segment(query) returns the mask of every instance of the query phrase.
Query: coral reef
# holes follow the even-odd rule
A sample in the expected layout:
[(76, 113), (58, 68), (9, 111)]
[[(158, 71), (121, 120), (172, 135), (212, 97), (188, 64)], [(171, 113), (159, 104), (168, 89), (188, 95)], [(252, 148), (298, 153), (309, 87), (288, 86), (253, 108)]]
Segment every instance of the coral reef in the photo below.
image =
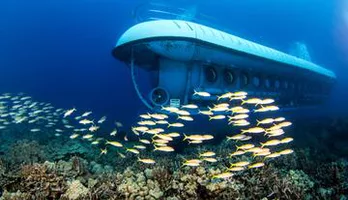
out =
[[(275, 159), (270, 162), (266, 160), (263, 168), (234, 173), (232, 177), (224, 179), (213, 179), (211, 176), (224, 172), (232, 160), (227, 155), (235, 150), (235, 143), (224, 141), (217, 145), (212, 144), (199, 147), (195, 146), (186, 148), (179, 154), (168, 154), (157, 152), (143, 151), (141, 156), (155, 158), (156, 165), (146, 165), (137, 161), (137, 156), (130, 153), (125, 153), (125, 158), (118, 157), (117, 150), (110, 148), (107, 155), (100, 155), (99, 148), (87, 146), (84, 142), (57, 138), (44, 143), (32, 140), (21, 140), (1, 146), (0, 165), (0, 199), (118, 199), (157, 199), (180, 200), (203, 199), (207, 200), (220, 199), (322, 199), (348, 199), (348, 161), (342, 157), (343, 153), (336, 154), (328, 150), (332, 148), (336, 151), (338, 141), (331, 142), (328, 147), (316, 147), (326, 140), (332, 140), (332, 137), (337, 137), (344, 141), (348, 140), (341, 134), (348, 130), (348, 122), (344, 120), (333, 120), (326, 125), (318, 124), (306, 125), (301, 129), (304, 137), (311, 141), (302, 146), (300, 141), (292, 154)], [(182, 167), (180, 161), (184, 158), (192, 158), (202, 151), (215, 151), (219, 156), (219, 162), (208, 164), (203, 163), (200, 167)], [(318, 126), (318, 134), (311, 134), (313, 126)], [(247, 157), (242, 156), (234, 160), (247, 159)]]

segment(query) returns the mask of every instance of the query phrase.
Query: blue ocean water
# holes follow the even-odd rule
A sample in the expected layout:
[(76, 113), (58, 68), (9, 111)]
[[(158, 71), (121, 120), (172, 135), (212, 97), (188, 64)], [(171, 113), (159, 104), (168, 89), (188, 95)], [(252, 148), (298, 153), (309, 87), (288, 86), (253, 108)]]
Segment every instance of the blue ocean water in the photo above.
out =
[[(292, 44), (298, 41), (305, 43), (308, 48), (312, 61), (336, 73), (337, 79), (329, 100), (311, 114), (300, 110), (295, 115), (288, 118), (299, 124), (291, 131), (299, 147), (324, 147), (322, 151), (340, 158), (347, 158), (347, 148), (343, 151), (338, 151), (348, 140), (348, 136), (344, 133), (347, 128), (345, 119), (348, 111), (348, 68), (348, 0), (296, 0), (288, 1), (268, 0), (264, 1), (252, 0), (241, 1), (231, 0), (207, 1), (186, 1), (182, 0), (150, 1), (132, 0), (128, 1), (114, 0), (76, 0), (72, 1), (40, 0), (31, 1), (19, 0), (0, 0), (0, 94), (9, 92), (14, 94), (22, 92), (41, 102), (49, 102), (57, 108), (69, 109), (74, 107), (81, 111), (92, 111), (97, 116), (106, 116), (113, 121), (108, 123), (112, 127), (114, 120), (122, 122), (124, 132), (134, 125), (140, 114), (148, 111), (136, 94), (131, 78), (130, 68), (115, 58), (111, 52), (120, 36), (135, 23), (136, 8), (144, 4), (155, 3), (176, 8), (183, 8), (191, 11), (193, 15), (203, 14), (209, 18), (208, 24), (240, 37), (289, 53)], [(218, 145), (224, 138), (225, 130), (222, 122), (217, 122), (213, 125), (209, 124), (199, 125), (202, 129), (220, 133), (214, 136), (220, 140), (210, 145)], [(150, 90), (151, 77), (143, 76), (138, 83), (142, 89)], [(109, 161), (112, 156), (101, 158), (96, 154), (90, 155), (100, 162), (116, 165), (120, 164), (119, 160)], [(307, 135), (320, 133), (320, 138), (315, 140)], [(333, 120), (328, 129), (324, 124), (328, 118)], [(186, 152), (185, 145), (178, 147), (178, 153)], [(307, 122), (318, 128), (314, 130), (305, 126)], [(309, 115), (308, 121), (298, 120), (305, 115)], [(323, 121), (317, 121), (319, 113)], [(118, 139), (122, 139), (126, 133), (122, 133)], [(137, 138), (133, 135), (128, 135), (129, 139)], [(348, 192), (346, 186), (342, 193)], [(302, 169), (299, 163), (296, 168)], [(190, 131), (194, 126), (185, 130)], [(334, 138), (327, 135), (334, 134)], [(225, 147), (217, 147), (221, 150)]]
[[(1, 41), (1, 91), (24, 92), (44, 101), (51, 102), (60, 107), (69, 107), (74, 106), (84, 109), (92, 109), (96, 112), (114, 116), (126, 121), (135, 117), (142, 103), (137, 99), (131, 82), (129, 69), (111, 56), (111, 51), (117, 40), (124, 31), (135, 23), (132, 14), (133, 9), (147, 1), (119, 1), (115, 0), (91, 1), (11, 1), (6, 0), (1, 1), (0, 12), (1, 27), (0, 31)], [(344, 1), (317, 1), (313, 0), (299, 1), (221, 1), (217, 2), (201, 1), (167, 1), (158, 3), (187, 8), (196, 7), (197, 11), (212, 17), (217, 26), (241, 37), (267, 45), (288, 53), (291, 44), (296, 41), (305, 41), (315, 62), (336, 72), (339, 76), (337, 92), (341, 94), (336, 96), (334, 100), (340, 102), (340, 110), (345, 107), (346, 73), (346, 39), (347, 28), (344, 19)]]

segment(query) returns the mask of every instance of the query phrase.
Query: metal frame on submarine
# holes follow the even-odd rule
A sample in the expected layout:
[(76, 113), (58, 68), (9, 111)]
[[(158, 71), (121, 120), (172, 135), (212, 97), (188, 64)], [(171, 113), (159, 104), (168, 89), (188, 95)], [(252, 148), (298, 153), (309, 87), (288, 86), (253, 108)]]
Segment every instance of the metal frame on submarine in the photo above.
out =
[[(273, 98), (283, 107), (294, 107), (318, 105), (324, 102), (328, 97), (336, 77), (333, 72), (311, 62), (253, 42), (241, 38), (216, 29), (192, 22), (180, 20), (156, 20), (139, 23), (128, 29), (119, 39), (112, 53), (114, 57), (130, 65), (132, 73), (132, 77), (135, 88), (141, 100), (151, 109), (159, 110), (160, 107), (168, 105), (177, 106), (184, 104), (193, 103), (203, 106), (216, 100), (218, 95), (231, 91), (246, 91), (251, 96)], [(134, 73), (136, 66), (156, 73), (156, 79), (152, 90), (146, 99), (139, 90)], [(195, 90), (200, 91), (207, 91), (213, 95), (209, 98), (202, 98), (193, 94)]]

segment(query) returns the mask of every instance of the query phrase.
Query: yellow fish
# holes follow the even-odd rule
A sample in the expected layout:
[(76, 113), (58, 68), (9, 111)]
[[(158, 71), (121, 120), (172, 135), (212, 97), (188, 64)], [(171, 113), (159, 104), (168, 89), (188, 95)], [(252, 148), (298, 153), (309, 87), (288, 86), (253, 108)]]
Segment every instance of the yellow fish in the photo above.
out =
[(292, 123), (287, 121), (283, 121), (285, 122), (282, 122), (276, 125), (283, 127), (287, 127), (291, 125), (292, 125)]
[(285, 118), (283, 117), (277, 117), (279, 118), (275, 118), (274, 121), (276, 122), (280, 122), (285, 120)]
[(270, 140), (265, 142), (266, 143), (261, 143), (262, 148), (265, 146), (275, 146), (282, 143), (280, 142), (282, 141), (275, 139), (274, 140)]
[(284, 150), (283, 150), (279, 152), (278, 153), (282, 155), (286, 155), (290, 154), (294, 152), (292, 149), (286, 149)]
[(227, 103), (221, 103), (219, 104), (213, 104), (214, 108), (223, 107), (229, 107), (229, 104)]
[(134, 145), (134, 148), (138, 149), (142, 149), (140, 150), (145, 149), (146, 149), (146, 147), (142, 145)]
[(92, 125), (88, 130), (92, 132), (94, 132), (98, 130), (99, 128), (99, 126), (96, 126)]
[(191, 140), (187, 142), (190, 144), (200, 144), (204, 141), (200, 140)]
[(248, 166), (249, 169), (255, 168), (259, 168), (264, 166), (265, 164), (261, 162), (257, 162), (259, 163), (255, 163)]
[(162, 125), (170, 123), (169, 122), (165, 120), (159, 120), (155, 122), (157, 123), (155, 124), (161, 124)]
[(263, 105), (274, 103), (276, 101), (274, 99), (266, 98), (268, 99), (263, 99), (260, 104)]
[(118, 153), (121, 158), (125, 158), (127, 157), (123, 154), (119, 152)]
[(253, 148), (254, 147), (256, 146), (253, 144), (245, 144), (240, 146), (235, 146), (237, 147), (237, 151), (240, 149), (244, 150)]
[(148, 130), (149, 130), (149, 128), (145, 126), (136, 126), (138, 127), (133, 127), (131, 128), (137, 131), (144, 132)]
[(155, 164), (156, 163), (155, 160), (146, 158), (147, 159), (142, 159), (138, 157), (138, 161), (146, 164)]
[(205, 140), (210, 140), (214, 138), (214, 136), (212, 135), (204, 134), (206, 135), (202, 135), (204, 141)]
[(197, 113), (201, 114), (211, 116), (209, 115), (214, 115), (214, 113), (210, 111), (201, 111), (201, 110)]
[(230, 154), (230, 157), (241, 155), (245, 154), (245, 151), (244, 151), (239, 150), (235, 152)]
[(137, 124), (142, 126), (144, 125), (153, 126), (157, 124), (153, 121), (147, 120), (143, 121), (137, 122), (139, 123)]
[(246, 168), (243, 167), (232, 167), (227, 169), (229, 170), (227, 171), (234, 171), (232, 172), (242, 171)]
[(227, 136), (227, 141), (232, 140), (238, 140), (242, 139), (246, 137), (247, 136), (243, 134), (240, 134), (232, 136)]
[(234, 94), (230, 92), (228, 92), (219, 96), (217, 96), (217, 100), (229, 98), (233, 96)]
[(200, 163), (195, 163), (185, 162), (185, 164), (184, 162), (182, 166), (190, 166), (195, 167), (200, 165)]
[(227, 117), (224, 115), (217, 115), (215, 116), (209, 116), (209, 121), (212, 120), (224, 119)]
[(252, 99), (242, 100), (242, 101), (241, 105), (246, 104), (255, 104), (255, 106), (261, 104), (262, 102), (262, 100), (258, 98), (250, 98)]
[(155, 119), (160, 120), (167, 119), (168, 117), (168, 115), (163, 114), (159, 114), (156, 113), (152, 114), (147, 114), (150, 116)]
[(165, 107), (161, 106), (163, 107), (160, 109), (165, 110), (169, 112), (177, 112), (179, 109), (176, 107), (170, 107), (172, 106)]
[(217, 162), (217, 159), (215, 158), (210, 157), (206, 157), (201, 160), (203, 160), (208, 162), (213, 163)]
[(233, 174), (229, 172), (226, 172), (212, 176), (213, 179), (218, 178), (224, 179), (229, 178), (233, 176)]
[(190, 112), (189, 112), (185, 110), (179, 110), (176, 112), (178, 115), (187, 116), (191, 115)]
[(192, 117), (188, 116), (178, 116), (177, 120), (178, 119), (180, 119), (186, 121), (193, 121), (194, 119)]
[(210, 93), (202, 91), (198, 91), (194, 90), (194, 95), (193, 93), (194, 97), (196, 95), (204, 97), (209, 97), (212, 95)]
[(217, 155), (214, 153), (216, 152), (209, 151), (204, 153), (199, 154), (199, 157), (209, 157)]
[(170, 137), (179, 137), (180, 135), (181, 134), (177, 132), (174, 132), (166, 134)]
[(102, 155), (103, 154), (107, 154), (107, 149), (105, 148), (106, 149), (100, 149), (101, 151), (100, 155), (101, 154)]
[(272, 153), (264, 157), (267, 158), (275, 158), (281, 156), (281, 154), (277, 153)]
[(130, 148), (128, 148), (125, 150), (131, 152), (135, 154), (139, 154), (140, 152), (136, 149)]
[(182, 105), (182, 108), (195, 109), (199, 108), (198, 107), (197, 105), (193, 104), (189, 104), (185, 105)]
[(242, 130), (242, 134), (245, 133), (261, 133), (265, 132), (265, 129), (264, 129), (260, 127), (252, 127), (254, 128), (245, 129), (247, 130)]
[(246, 96), (237, 96), (236, 97), (232, 97), (228, 100), (230, 101), (237, 100), (242, 100), (248, 97)]
[(172, 139), (171, 137), (164, 134), (156, 134), (152, 137), (155, 138), (153, 137), (157, 137), (161, 139), (169, 141), (173, 141), (173, 137)]
[(265, 118), (267, 119), (260, 120), (256, 120), (257, 122), (257, 126), (260, 124), (269, 124), (274, 122), (274, 119), (272, 118)]
[(281, 140), (280, 139), (280, 143), (288, 143), (293, 141), (293, 138), (289, 137), (287, 138), (285, 138)]
[(234, 93), (233, 92), (233, 96), (247, 96), (248, 94), (248, 93), (243, 91), (239, 91)]
[(162, 147), (155, 147), (154, 151), (158, 151), (169, 152), (173, 152), (174, 150), (175, 149), (169, 146), (164, 146)]
[(145, 119), (152, 119), (150, 118), (152, 117), (147, 114), (142, 114), (141, 113), (140, 118)]
[(116, 147), (123, 147), (123, 146), (120, 142), (114, 141), (108, 141), (107, 139), (106, 144), (109, 144)]
[(173, 124), (168, 124), (168, 128), (171, 127), (184, 127), (184, 124), (180, 123), (171, 123)]
[(78, 137), (80, 135), (78, 134), (72, 134), (70, 137), (70, 139), (74, 139)]
[(230, 120), (239, 120), (248, 118), (250, 116), (247, 114), (239, 114), (234, 116), (230, 116), (228, 117), (229, 119)]
[(247, 136), (241, 139), (239, 140), (243, 141), (246, 141), (252, 139), (252, 136)]
[(85, 139), (89, 139), (93, 137), (93, 135), (91, 134), (86, 134), (85, 136), (84, 134), (82, 138)]
[(238, 167), (242, 167), (246, 166), (250, 164), (250, 162), (246, 161), (239, 161), (241, 162), (233, 163), (232, 162), (231, 167), (235, 167), (234, 166)]
[(150, 144), (151, 142), (149, 140), (143, 139), (139, 139), (140, 142), (146, 144)]
[(233, 114), (236, 114), (234, 113), (239, 114), (243, 114), (248, 113), (251, 111), (248, 109), (239, 109), (241, 110), (232, 111)]
[(64, 114), (64, 118), (68, 117), (69, 116), (74, 112), (77, 110), (74, 108), (73, 109), (67, 110)]

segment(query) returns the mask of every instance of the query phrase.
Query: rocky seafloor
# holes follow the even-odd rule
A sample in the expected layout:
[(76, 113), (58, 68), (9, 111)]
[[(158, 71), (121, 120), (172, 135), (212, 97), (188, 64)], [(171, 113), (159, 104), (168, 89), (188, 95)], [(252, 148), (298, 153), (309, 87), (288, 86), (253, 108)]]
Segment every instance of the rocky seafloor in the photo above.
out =
[[(204, 165), (197, 167), (181, 167), (180, 159), (192, 153), (189, 149), (180, 155), (166, 154), (157, 157), (155, 165), (145, 165), (137, 161), (136, 155), (129, 155), (123, 159), (117, 156), (116, 152), (109, 151), (107, 155), (100, 156), (99, 149), (77, 141), (58, 138), (49, 138), (35, 136), (31, 133), (25, 136), (18, 130), (8, 130), (9, 134), (1, 134), (0, 139), (0, 195), (0, 199), (162, 199), (174, 200), (185, 199), (303, 199), (348, 199), (348, 164), (347, 159), (348, 151), (348, 121), (344, 119), (328, 119), (308, 124), (296, 124), (293, 136), (296, 142), (292, 145), (295, 152), (293, 154), (278, 158), (271, 162), (267, 162), (265, 167), (241, 172), (228, 179), (212, 179), (213, 175), (221, 173), (229, 164), (227, 159), (215, 164)], [(226, 141), (222, 141), (219, 145), (211, 145), (207, 147), (220, 155), (231, 153), (235, 147)]]

